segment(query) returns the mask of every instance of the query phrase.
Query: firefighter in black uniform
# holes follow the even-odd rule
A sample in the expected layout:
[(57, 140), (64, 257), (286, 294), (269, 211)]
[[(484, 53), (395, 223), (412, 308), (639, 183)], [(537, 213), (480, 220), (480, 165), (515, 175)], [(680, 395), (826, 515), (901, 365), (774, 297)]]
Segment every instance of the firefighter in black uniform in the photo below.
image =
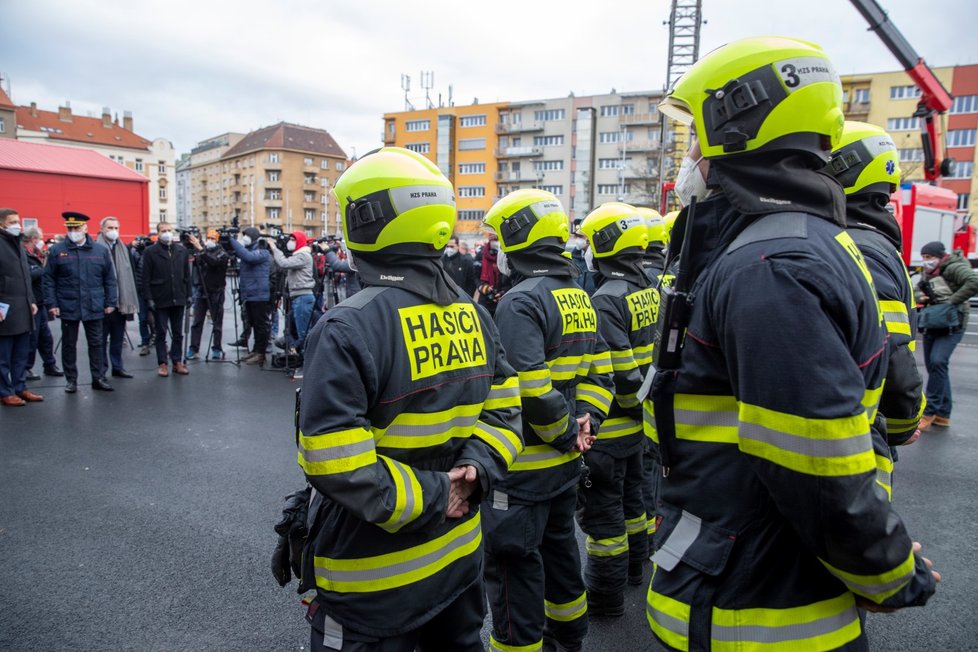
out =
[[(764, 36), (731, 43), (700, 59), (676, 84), (659, 106), (663, 113), (691, 124), (694, 138), (677, 180), (677, 192), (685, 208), (676, 223), (669, 248), (684, 249), (674, 286), (662, 291), (652, 390), (655, 424), (663, 466), (653, 571), (647, 602), (647, 618), (654, 635), (671, 649), (720, 651), (754, 649), (867, 650), (858, 606), (879, 610), (924, 604), (936, 588), (934, 575), (879, 486), (870, 425), (887, 371), (886, 338), (883, 315), (860, 251), (844, 228), (845, 209), (843, 188), (822, 170), (843, 131), (841, 83), (822, 48), (796, 39)], [(693, 197), (699, 198), (693, 217), (688, 207)]]
[(923, 382), (914, 357), (917, 332), (915, 302), (912, 285), (901, 257), (902, 235), (894, 216), (888, 209), (890, 197), (900, 183), (899, 157), (895, 142), (882, 128), (862, 122), (847, 121), (838, 147), (833, 153), (827, 169), (842, 184), (846, 194), (848, 232), (861, 251), (874, 282), (888, 335), (887, 344), (888, 370), (874, 428), (878, 482), (891, 497), (893, 463), (897, 457), (895, 447), (913, 442), (925, 404)]
[(312, 626), (312, 650), (482, 651), (480, 634), (485, 614), (480, 500), (490, 493), (521, 451), (519, 380), (506, 360), (493, 320), (451, 281), (439, 261), (457, 220), (452, 186), (431, 161), (404, 148), (384, 148), (361, 158), (335, 184), (347, 245), (360, 274), (370, 287), (331, 309), (309, 334), (298, 424), (298, 460), (313, 490), (308, 541), (303, 553), (300, 590), (317, 589), (307, 617)]
[(613, 401), (610, 356), (598, 333), (597, 316), (587, 293), (575, 284), (576, 268), (563, 249), (569, 234), (568, 219), (558, 199), (548, 192), (527, 189), (511, 193), (493, 205), (484, 220), (500, 240), (499, 269), (515, 282), (496, 307), (495, 317), (508, 360), (518, 372), (526, 448), (483, 505), (487, 536), (486, 579), (493, 619), (489, 650), (507, 652), (539, 649), (545, 636), (564, 649), (577, 650), (587, 630), (587, 602), (574, 526), (577, 487), (582, 467), (580, 453), (588, 449)]
[(583, 220), (580, 230), (588, 239), (588, 262), (595, 273), (596, 290), (592, 296), (592, 303), (598, 314), (599, 332), (609, 347), (614, 379), (614, 400), (592, 449), (584, 455), (590, 474), (590, 483), (583, 491), (583, 508), (578, 512), (579, 524), (586, 534), (588, 609), (591, 616), (621, 616), (624, 612), (624, 591), (627, 583), (638, 586), (643, 581), (643, 566), (648, 557), (647, 521), (644, 494), (647, 481), (643, 464), (644, 442), (642, 401), (639, 394), (646, 373), (650, 367), (659, 299), (658, 292), (646, 276), (643, 266), (644, 253), (649, 241), (648, 217), (629, 204), (611, 202), (598, 207)]

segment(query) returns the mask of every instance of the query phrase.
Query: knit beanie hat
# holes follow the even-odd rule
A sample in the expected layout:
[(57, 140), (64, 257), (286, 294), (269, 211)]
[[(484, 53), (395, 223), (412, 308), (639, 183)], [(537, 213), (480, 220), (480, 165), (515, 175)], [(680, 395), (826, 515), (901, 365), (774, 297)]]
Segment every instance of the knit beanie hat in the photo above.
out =
[(926, 255), (941, 258), (946, 254), (946, 249), (944, 243), (937, 241), (932, 241), (921, 247), (921, 255)]

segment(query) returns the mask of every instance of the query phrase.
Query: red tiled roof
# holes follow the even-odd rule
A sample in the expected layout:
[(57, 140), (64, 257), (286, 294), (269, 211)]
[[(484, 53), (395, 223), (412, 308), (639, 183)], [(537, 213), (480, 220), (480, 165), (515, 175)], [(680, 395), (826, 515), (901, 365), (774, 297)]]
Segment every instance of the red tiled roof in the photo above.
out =
[(146, 177), (92, 150), (78, 148), (26, 142), (0, 138), (0, 169), (6, 169), (132, 181), (149, 182)]
[(72, 115), (70, 122), (61, 120), (58, 112), (37, 110), (27, 106), (20, 106), (15, 108), (18, 128), (28, 130), (45, 132), (51, 140), (65, 140), (133, 149), (149, 149), (152, 142), (112, 122), (107, 128), (100, 117), (92, 117)]
[(346, 159), (346, 155), (329, 133), (324, 130), (311, 128), (284, 122), (251, 132), (226, 152), (222, 158), (232, 158), (248, 152), (264, 149), (283, 149), (339, 157)]
[(4, 88), (0, 87), (0, 108), (16, 108), (9, 97), (3, 89)]

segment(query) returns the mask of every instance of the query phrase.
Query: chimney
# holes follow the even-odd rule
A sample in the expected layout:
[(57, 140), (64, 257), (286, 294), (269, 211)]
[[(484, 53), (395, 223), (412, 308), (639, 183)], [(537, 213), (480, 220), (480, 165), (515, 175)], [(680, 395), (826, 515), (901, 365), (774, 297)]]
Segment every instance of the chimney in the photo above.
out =
[(66, 101), (64, 106), (59, 106), (58, 110), (59, 114), (60, 121), (67, 122), (72, 122), (72, 114), (69, 101)]
[(109, 107), (103, 107), (102, 110), (102, 115), (101, 115), (103, 127), (110, 128), (112, 124), (111, 112)]
[(30, 113), (32, 117), (37, 117), (37, 103), (35, 102), (31, 102), (30, 107)]
[(131, 111), (125, 110), (123, 118), (123, 128), (129, 131), (133, 131), (133, 120)]

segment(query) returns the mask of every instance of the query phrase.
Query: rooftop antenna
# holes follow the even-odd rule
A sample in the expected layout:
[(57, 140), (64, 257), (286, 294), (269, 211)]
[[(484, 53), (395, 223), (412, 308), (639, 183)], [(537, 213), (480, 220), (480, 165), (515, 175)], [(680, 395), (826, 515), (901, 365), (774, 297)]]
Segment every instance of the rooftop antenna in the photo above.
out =
[(425, 92), (426, 109), (433, 109), (434, 106), (430, 98), (430, 91), (433, 87), (434, 79), (434, 75), (433, 71), (420, 71), (421, 82), (420, 83)]
[(453, 84), (449, 84), (448, 87), (448, 106), (450, 107), (454, 106), (453, 95)]
[(413, 111), (416, 109), (409, 99), (410, 83), (411, 80), (409, 75), (405, 74), (401, 74), (401, 87), (404, 92), (405, 111)]

